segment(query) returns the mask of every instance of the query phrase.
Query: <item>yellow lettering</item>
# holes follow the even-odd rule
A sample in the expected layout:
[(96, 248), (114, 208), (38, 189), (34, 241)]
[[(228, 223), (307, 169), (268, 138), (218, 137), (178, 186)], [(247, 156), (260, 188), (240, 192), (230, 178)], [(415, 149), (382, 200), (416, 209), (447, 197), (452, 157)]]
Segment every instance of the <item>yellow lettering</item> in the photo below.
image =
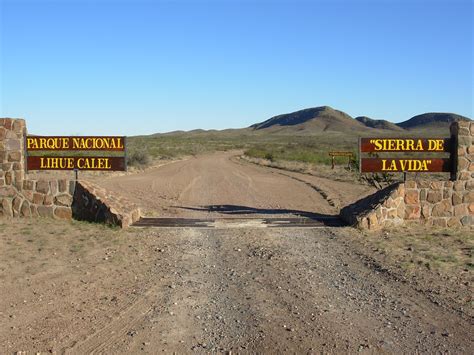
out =
[(444, 140), (436, 139), (438, 140), (429, 139), (428, 142), (428, 150), (431, 151), (443, 151), (444, 149)]
[(393, 140), (385, 140), (386, 143), (388, 143), (388, 146), (386, 150), (396, 150), (395, 141)]
[(27, 149), (37, 149), (37, 140), (33, 138), (27, 138)]
[(401, 171), (406, 171), (407, 169), (407, 160), (400, 160), (400, 163)]
[(417, 143), (416, 148), (412, 149), (415, 150), (422, 151), (423, 149), (423, 147), (422, 140), (418, 140)]
[(382, 143), (383, 145), (383, 140), (380, 140), (378, 139), (373, 141), (375, 146), (375, 150), (377, 151), (382, 150), (383, 146)]

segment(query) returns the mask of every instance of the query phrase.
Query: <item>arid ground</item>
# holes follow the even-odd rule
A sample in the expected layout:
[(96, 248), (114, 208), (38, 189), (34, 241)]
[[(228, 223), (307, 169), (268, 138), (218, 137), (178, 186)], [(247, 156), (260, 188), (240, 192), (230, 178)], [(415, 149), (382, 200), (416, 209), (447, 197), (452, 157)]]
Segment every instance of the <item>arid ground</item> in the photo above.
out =
[(82, 222), (59, 222), (46, 219), (0, 220), (0, 353), (69, 353), (73, 354), (198, 353), (218, 352), (235, 353), (473, 353), (472, 251), (473, 247), (472, 231), (431, 229), (416, 226), (374, 233), (363, 233), (348, 227), (285, 228), (266, 228), (257, 222), (262, 218), (282, 217), (327, 218), (337, 215), (339, 208), (371, 192), (371, 188), (355, 183), (258, 166), (240, 159), (233, 152), (209, 154), (171, 163), (139, 173), (113, 177), (94, 177), (96, 182), (142, 206), (146, 216), (218, 219), (213, 228), (131, 228), (123, 230)]

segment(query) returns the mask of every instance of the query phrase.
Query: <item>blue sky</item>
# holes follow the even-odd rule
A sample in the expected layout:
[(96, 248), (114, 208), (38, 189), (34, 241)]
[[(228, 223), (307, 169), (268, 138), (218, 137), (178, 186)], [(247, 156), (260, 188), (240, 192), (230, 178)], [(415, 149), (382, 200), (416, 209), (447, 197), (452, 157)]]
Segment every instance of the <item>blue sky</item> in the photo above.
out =
[(120, 1), (106, 0), (84, 1), (0, 0), (1, 26), (0, 117), (25, 117), (30, 132), (38, 134), (144, 134), (182, 129), (243, 127), (279, 114), (314, 106), (329, 105), (353, 116), (363, 115), (400, 122), (422, 112), (453, 112), (473, 118), (473, 6), (470, 0), (418, 0), (260, 1)]

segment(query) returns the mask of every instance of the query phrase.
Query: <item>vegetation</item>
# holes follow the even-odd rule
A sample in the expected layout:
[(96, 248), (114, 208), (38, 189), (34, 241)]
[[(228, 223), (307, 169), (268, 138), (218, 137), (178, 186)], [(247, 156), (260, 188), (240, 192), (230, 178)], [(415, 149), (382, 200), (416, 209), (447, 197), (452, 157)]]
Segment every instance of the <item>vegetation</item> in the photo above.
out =
[[(129, 148), (131, 152), (144, 146), (153, 159), (168, 159), (216, 151), (241, 150), (246, 156), (266, 159), (272, 161), (293, 161), (331, 165), (331, 158), (328, 154), (329, 151), (338, 150), (357, 152), (357, 137), (337, 132), (323, 132), (317, 135), (307, 136), (273, 135), (236, 132), (225, 133), (205, 132), (196, 134), (190, 133), (185, 134), (159, 135), (139, 137), (132, 137), (128, 139)], [(347, 164), (348, 159), (344, 157), (336, 157), (336, 163), (341, 164)]]
[(127, 164), (128, 166), (141, 167), (146, 167), (150, 165), (151, 163), (151, 158), (147, 150), (145, 149), (139, 149), (137, 150), (131, 150), (128, 155), (127, 158)]

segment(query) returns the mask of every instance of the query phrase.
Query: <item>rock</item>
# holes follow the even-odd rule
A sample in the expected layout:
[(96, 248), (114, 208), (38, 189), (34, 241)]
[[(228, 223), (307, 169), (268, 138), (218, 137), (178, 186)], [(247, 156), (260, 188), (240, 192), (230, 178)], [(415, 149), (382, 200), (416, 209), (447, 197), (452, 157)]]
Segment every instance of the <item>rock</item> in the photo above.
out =
[(405, 208), (405, 219), (419, 219), (421, 214), (421, 210), (420, 206), (413, 206), (407, 205)]
[(26, 217), (30, 217), (31, 215), (29, 202), (25, 200), (22, 205), (20, 211), (21, 216)]
[(41, 205), (43, 204), (45, 195), (40, 193), (33, 193), (33, 200), (32, 202), (37, 205)]
[(58, 179), (58, 191), (61, 193), (63, 193), (67, 191), (68, 187), (68, 180), (64, 179), (60, 179), (59, 181)]
[(452, 203), (454, 206), (457, 205), (461, 204), (463, 201), (462, 194), (459, 192), (453, 192), (452, 197)]
[(49, 191), (49, 182), (47, 181), (41, 180), (36, 183), (36, 191), (40, 193), (47, 194)]
[(407, 204), (414, 205), (419, 203), (420, 201), (420, 195), (418, 190), (407, 190), (405, 196), (405, 203)]
[(72, 219), (72, 209), (68, 207), (56, 207), (54, 210), (54, 214), (56, 218), (68, 220)]
[(430, 191), (427, 193), (427, 197), (426, 200), (431, 203), (436, 203), (442, 201), (442, 198), (443, 196), (441, 191)]
[(13, 151), (8, 154), (8, 161), (11, 162), (17, 162), (21, 161), (22, 155), (20, 151)]
[(19, 194), (13, 200), (12, 204), (12, 208), (14, 212), (15, 215), (19, 214), (21, 205), (23, 201)]
[(53, 206), (38, 206), (37, 209), (38, 214), (42, 217), (47, 217), (51, 218), (54, 217), (54, 211)]
[(52, 195), (50, 194), (46, 195), (45, 196), (44, 201), (44, 205), (52, 205), (53, 203), (53, 199), (54, 199)]
[(461, 205), (454, 206), (454, 216), (460, 217), (463, 216), (467, 215), (467, 206), (463, 204), (459, 204)]
[(451, 204), (449, 200), (443, 200), (443, 201), (434, 205), (432, 212), (432, 216), (435, 217), (450, 217), (452, 214), (452, 208)]
[(56, 196), (54, 199), (54, 203), (59, 206), (68, 206), (68, 207), (72, 205), (72, 196), (67, 194), (63, 194)]
[(461, 218), (461, 224), (464, 226), (474, 226), (474, 215), (468, 215), (470, 216), (465, 216)]
[(7, 198), (3, 198), (1, 201), (1, 211), (3, 216), (9, 217), (13, 217), (12, 200)]
[(26, 190), (33, 190), (34, 188), (35, 182), (31, 180), (24, 180), (23, 183), (23, 189)]
[(465, 195), (464, 195), (463, 199), (463, 203), (474, 203), (474, 191), (470, 191), (470, 192)]

